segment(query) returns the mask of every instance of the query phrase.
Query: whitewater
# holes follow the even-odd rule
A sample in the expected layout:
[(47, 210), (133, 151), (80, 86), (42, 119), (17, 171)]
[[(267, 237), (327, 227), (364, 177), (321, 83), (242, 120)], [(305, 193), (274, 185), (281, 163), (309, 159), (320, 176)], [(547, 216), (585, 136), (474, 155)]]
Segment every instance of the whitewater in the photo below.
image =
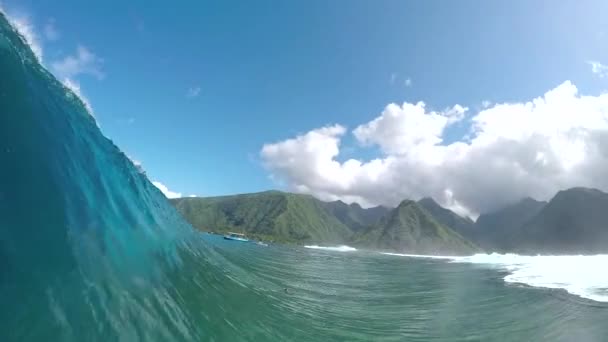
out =
[[(608, 273), (601, 271), (604, 266), (608, 264), (608, 255), (561, 255), (557, 256), (545, 255), (528, 256), (524, 255), (495, 253), (489, 254), (477, 254), (470, 256), (451, 256), (429, 255), (383, 252), (378, 252), (383, 255), (427, 259), (443, 260), (453, 263), (473, 264), (509, 272), (504, 278), (505, 283), (521, 284), (533, 287), (556, 289), (562, 289), (573, 295), (599, 302), (608, 302)], [(304, 248), (338, 252), (354, 252), (359, 250), (353, 247), (345, 245), (331, 246), (307, 245)]]
[(335, 246), (328, 246), (310, 245), (306, 245), (303, 247), (310, 249), (315, 249), (332, 251), (343, 252), (350, 252), (357, 251), (357, 249), (356, 248), (345, 245)]
[[(556, 289), (562, 289), (573, 295), (599, 302), (608, 302), (608, 273), (601, 271), (604, 265), (608, 265), (608, 255), (561, 255), (557, 256), (545, 255), (530, 256), (513, 254), (477, 254), (470, 256), (451, 256), (429, 255), (383, 252), (378, 252), (383, 255), (427, 259), (443, 260), (453, 263), (473, 264), (509, 272), (504, 278), (505, 283), (521, 284), (533, 287)], [(331, 246), (307, 245), (304, 248), (338, 252), (354, 252), (359, 250), (353, 247), (345, 245)]]
[(385, 255), (400, 256), (414, 258), (423, 258), (445, 260), (455, 263), (463, 263), (474, 264), (507, 271), (508, 275), (504, 277), (505, 282), (543, 288), (562, 289), (574, 295), (600, 302), (608, 302), (608, 273), (601, 271), (608, 263), (608, 255), (581, 255), (569, 256), (565, 255), (555, 256), (529, 256), (513, 254), (479, 254), (461, 257), (453, 256), (441, 256), (388, 253), (381, 253)]

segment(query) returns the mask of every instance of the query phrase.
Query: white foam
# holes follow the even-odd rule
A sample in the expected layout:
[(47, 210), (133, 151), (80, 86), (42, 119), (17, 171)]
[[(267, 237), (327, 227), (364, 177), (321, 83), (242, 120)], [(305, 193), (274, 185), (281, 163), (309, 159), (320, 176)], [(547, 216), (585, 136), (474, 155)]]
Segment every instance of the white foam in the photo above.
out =
[[(605, 268), (608, 263), (608, 255), (540, 256), (526, 256), (514, 254), (478, 254), (471, 256), (445, 256), (423, 255), (384, 252), (379, 254), (403, 257), (446, 260), (450, 262), (475, 264), (507, 271), (508, 275), (504, 277), (504, 282), (522, 284), (534, 287), (563, 289), (572, 294), (588, 299), (600, 302), (608, 302), (608, 272), (605, 272)], [(352, 246), (331, 246), (327, 247), (312, 245), (305, 248), (346, 252), (357, 251)]]
[(473, 256), (452, 258), (453, 262), (461, 262), (486, 265), (506, 270), (510, 273), (503, 279), (507, 282), (524, 284), (535, 287), (563, 289), (574, 295), (600, 302), (608, 302), (608, 272), (605, 272), (605, 268), (608, 263), (608, 255), (595, 255), (585, 256), (581, 255), (569, 256), (524, 256), (513, 254), (495, 254), (478, 254)]
[(312, 245), (308, 245), (303, 247), (313, 249), (327, 250), (331, 251), (344, 252), (352, 252), (357, 250), (358, 249), (348, 246), (344, 245), (338, 246), (324, 246)]
[(452, 262), (477, 264), (499, 269), (506, 270), (509, 274), (504, 278), (505, 282), (523, 284), (534, 287), (563, 289), (572, 294), (599, 302), (608, 302), (608, 273), (604, 270), (608, 262), (608, 255), (600, 255), (546, 256), (525, 256), (514, 254), (479, 254), (465, 257), (431, 256), (391, 253), (383, 253), (381, 254), (419, 258), (445, 259)]
[(423, 255), (409, 254), (394, 253), (384, 252), (379, 253), (381, 254), (393, 256), (400, 256), (414, 258), (435, 259), (451, 260), (455, 257), (445, 256)]

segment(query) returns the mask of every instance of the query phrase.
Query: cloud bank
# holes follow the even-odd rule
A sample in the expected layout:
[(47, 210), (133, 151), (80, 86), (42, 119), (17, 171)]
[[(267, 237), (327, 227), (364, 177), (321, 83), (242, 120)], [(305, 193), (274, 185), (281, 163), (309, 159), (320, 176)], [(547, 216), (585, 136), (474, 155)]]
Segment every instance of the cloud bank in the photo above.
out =
[[(467, 115), (470, 109), (457, 104), (442, 111), (429, 111), (424, 103), (389, 104), (378, 117), (357, 127), (351, 132), (361, 147), (370, 146), (378, 147), (381, 152), (377, 158), (370, 160), (353, 159), (338, 161), (341, 140), (348, 130), (339, 124), (318, 128), (290, 139), (264, 145), (260, 153), (263, 161), (273, 178), (285, 184), (293, 191), (311, 194), (325, 200), (355, 201), (367, 206), (378, 205), (396, 205), (402, 200), (431, 196), (443, 205), (470, 216), (493, 210), (527, 196), (548, 200), (557, 190), (575, 186), (587, 186), (608, 190), (608, 125), (608, 94), (593, 96), (580, 95), (575, 85), (568, 81), (527, 102), (489, 104), (477, 113)], [(470, 125), (458, 140), (451, 136), (451, 143), (444, 143), (447, 129), (457, 123)]]

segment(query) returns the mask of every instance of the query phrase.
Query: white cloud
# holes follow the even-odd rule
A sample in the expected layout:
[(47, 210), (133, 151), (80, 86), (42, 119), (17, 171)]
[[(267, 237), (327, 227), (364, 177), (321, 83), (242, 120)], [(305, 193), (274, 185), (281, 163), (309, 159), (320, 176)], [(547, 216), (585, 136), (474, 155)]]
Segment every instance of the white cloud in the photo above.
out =
[(415, 146), (432, 146), (441, 143), (443, 131), (449, 124), (461, 120), (468, 109), (458, 105), (441, 112), (427, 112), (423, 101), (416, 104), (404, 103), (401, 107), (395, 104), (389, 104), (378, 118), (356, 128), (353, 133), (360, 142), (367, 144), (375, 144), (381, 147), (386, 154), (402, 154), (412, 152)]
[(25, 42), (29, 45), (32, 51), (40, 63), (42, 63), (43, 57), (43, 50), (38, 36), (36, 33), (34, 26), (31, 22), (28, 16), (24, 15), (20, 15), (14, 16), (9, 15), (0, 8), (0, 12), (6, 13), (7, 18), (11, 24), (20, 34), (24, 38)]
[(56, 76), (63, 78), (68, 78), (72, 79), (77, 76), (83, 74), (91, 75), (99, 80), (103, 79), (105, 75), (101, 68), (103, 61), (102, 59), (98, 57), (87, 48), (85, 46), (79, 45), (76, 50), (75, 54), (66, 56), (64, 59), (52, 62), (51, 67)]
[(197, 86), (189, 88), (186, 95), (188, 98), (192, 98), (197, 97), (200, 95), (201, 90), (200, 86)]
[(483, 109), (490, 107), (492, 104), (492, 102), (488, 100), (483, 100), (481, 104)]
[(54, 18), (50, 18), (46, 23), (44, 29), (44, 34), (47, 40), (51, 41), (55, 41), (59, 39), (60, 37), (60, 33), (56, 27), (55, 24), (55, 20)]
[(588, 61), (587, 63), (591, 66), (592, 70), (593, 73), (597, 75), (601, 78), (606, 77), (608, 77), (608, 66), (604, 65), (601, 63), (597, 61)]
[[(397, 80), (401, 79), (400, 78), (398, 73), (391, 73), (390, 78), (390, 84), (392, 85), (396, 84)], [(411, 87), (413, 83), (412, 79), (408, 77), (404, 79), (403, 80), (403, 85), (406, 87)]]
[(284, 182), (294, 191), (312, 194), (324, 200), (342, 199), (347, 202), (357, 201), (364, 205), (395, 205), (405, 198), (416, 199), (426, 196), (432, 196), (441, 203), (462, 213), (473, 215), (491, 210), (526, 196), (547, 199), (560, 189), (575, 186), (589, 186), (608, 191), (608, 104), (608, 94), (593, 96), (582, 96), (571, 82), (567, 81), (530, 102), (494, 104), (471, 116), (471, 129), (460, 139), (444, 145), (445, 131), (449, 126), (462, 119), (467, 108), (458, 105), (440, 112), (428, 111), (423, 103), (390, 104), (377, 118), (354, 129), (354, 137), (363, 144), (378, 146), (384, 155), (369, 161), (351, 159), (341, 162), (336, 159), (340, 152), (340, 141), (346, 130), (338, 125), (321, 128), (285, 141), (263, 145), (261, 156), (273, 179)]
[(168, 198), (178, 198), (182, 197), (182, 194), (177, 192), (170, 191), (165, 185), (160, 182), (156, 181), (151, 182)]

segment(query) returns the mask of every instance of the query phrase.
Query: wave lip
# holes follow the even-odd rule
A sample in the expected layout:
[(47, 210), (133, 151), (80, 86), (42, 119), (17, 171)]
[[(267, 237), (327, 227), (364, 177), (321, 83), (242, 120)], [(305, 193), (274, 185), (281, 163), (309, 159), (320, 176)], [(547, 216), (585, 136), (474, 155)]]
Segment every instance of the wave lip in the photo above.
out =
[(335, 246), (326, 246), (310, 245), (306, 245), (305, 248), (323, 250), (335, 251), (340, 252), (350, 252), (357, 251), (357, 249), (356, 248), (345, 245)]

